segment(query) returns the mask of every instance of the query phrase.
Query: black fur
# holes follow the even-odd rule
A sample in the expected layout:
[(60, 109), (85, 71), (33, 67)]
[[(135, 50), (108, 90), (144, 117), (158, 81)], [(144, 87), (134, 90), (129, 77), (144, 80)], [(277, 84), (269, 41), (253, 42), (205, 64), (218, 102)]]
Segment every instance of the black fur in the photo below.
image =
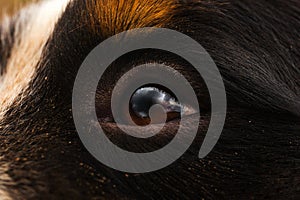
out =
[[(99, 199), (105, 198), (120, 199), (202, 199), (300, 199), (300, 155), (299, 151), (300, 139), (300, 81), (300, 2), (296, 0), (278, 0), (240, 1), (236, 0), (216, 1), (182, 2), (171, 21), (166, 23), (165, 27), (181, 31), (198, 41), (212, 56), (223, 76), (229, 101), (228, 106), (228, 115), (223, 133), (216, 147), (204, 160), (198, 160), (197, 154), (210, 118), (209, 112), (203, 113), (198, 138), (188, 152), (179, 160), (168, 168), (150, 174), (125, 174), (109, 169), (98, 162), (85, 150), (76, 133), (71, 112), (71, 93), (77, 71), (86, 55), (98, 44), (105, 39), (90, 30), (85, 20), (89, 14), (86, 5), (86, 1), (76, 0), (67, 9), (58, 23), (52, 36), (46, 46), (35, 76), (30, 83), (30, 87), (23, 95), (25, 99), (12, 105), (0, 125), (0, 142), (1, 163), (10, 163), (8, 172), (13, 181), (4, 184), (12, 197), (16, 199)], [(137, 63), (163, 59), (158, 57), (152, 52), (149, 57), (141, 58), (141, 54), (129, 57), (120, 62)], [(196, 87), (202, 84), (198, 77), (187, 67), (188, 78), (195, 82)], [(103, 124), (112, 134), (119, 135), (113, 124)], [(2, 42), (0, 52), (4, 52)], [(140, 58), (139, 60), (129, 60), (133, 58)], [(173, 63), (177, 60), (168, 59)], [(166, 133), (172, 132), (167, 129)]]

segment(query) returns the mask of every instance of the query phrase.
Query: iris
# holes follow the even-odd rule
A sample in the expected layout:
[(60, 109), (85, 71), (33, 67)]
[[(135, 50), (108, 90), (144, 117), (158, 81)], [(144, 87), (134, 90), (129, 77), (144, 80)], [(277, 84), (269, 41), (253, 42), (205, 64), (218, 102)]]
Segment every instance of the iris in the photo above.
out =
[(150, 123), (150, 116), (149, 112), (153, 106), (157, 105), (161, 107), (167, 115), (167, 121), (170, 121), (180, 117), (184, 110), (184, 106), (177, 101), (176, 97), (165, 89), (161, 89), (157, 87), (152, 87), (143, 87), (135, 91), (131, 98), (130, 103), (130, 107), (131, 115), (134, 120), (137, 124)]

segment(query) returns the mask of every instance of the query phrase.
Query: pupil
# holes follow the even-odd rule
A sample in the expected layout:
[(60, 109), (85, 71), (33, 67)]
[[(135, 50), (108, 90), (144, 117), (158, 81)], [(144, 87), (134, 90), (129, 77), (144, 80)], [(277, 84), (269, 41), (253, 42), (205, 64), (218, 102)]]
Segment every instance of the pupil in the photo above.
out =
[[(131, 116), (132, 116), (134, 121), (138, 124), (140, 124), (141, 120), (142, 120), (146, 121), (146, 125), (150, 123), (149, 118), (149, 112), (152, 106), (157, 105), (159, 105), (163, 107), (167, 115), (167, 121), (171, 120), (175, 118), (179, 118), (182, 111), (182, 107), (178, 101), (177, 102), (176, 97), (173, 96), (167, 92), (156, 87), (144, 87), (139, 89), (135, 92), (131, 98), (130, 103)], [(139, 120), (134, 120), (134, 119), (138, 119)]]

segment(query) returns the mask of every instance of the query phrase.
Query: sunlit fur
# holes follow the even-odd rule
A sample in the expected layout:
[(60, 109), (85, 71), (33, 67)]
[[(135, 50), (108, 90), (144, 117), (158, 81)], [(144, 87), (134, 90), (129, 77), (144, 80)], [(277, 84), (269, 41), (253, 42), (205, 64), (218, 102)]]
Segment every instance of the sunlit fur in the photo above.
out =
[[(299, 151), (300, 141), (300, 95), (300, 40), (300, 0), (275, 0), (271, 1), (235, 0), (140, 0), (74, 0), (64, 9), (68, 1), (52, 0), (41, 3), (23, 10), (19, 15), (3, 22), (0, 28), (0, 69), (3, 73), (1, 77), (0, 102), (0, 199), (166, 199), (299, 199), (300, 189)], [(114, 83), (129, 70), (140, 64), (151, 63), (164, 63), (182, 73), (191, 84), (199, 98), (201, 109), (201, 119), (196, 140), (184, 156), (168, 167), (152, 173), (140, 174), (127, 174), (110, 169), (99, 162), (85, 149), (76, 131), (72, 115), (72, 91), (76, 75), (82, 63), (91, 50), (108, 37), (123, 30), (146, 26), (157, 26), (180, 31), (200, 43), (212, 57), (220, 71), (225, 83), (228, 100), (228, 109), (226, 122), (221, 137), (211, 153), (203, 159), (197, 159), (202, 140), (210, 123), (209, 98), (200, 75), (185, 61), (170, 53), (150, 49), (132, 52), (121, 57), (108, 68), (100, 82), (96, 104), (100, 114), (106, 117), (110, 114), (110, 91), (114, 88)], [(177, 129), (178, 119), (168, 123), (160, 134), (149, 141), (143, 142), (128, 139), (115, 123), (108, 120), (100, 121), (113, 142), (124, 149), (129, 147), (135, 151), (146, 151), (162, 147)], [(190, 131), (185, 131), (183, 135), (188, 135)]]
[[(13, 37), (14, 41), (10, 54), (13, 55), (8, 60), (4, 70), (4, 74), (0, 78), (0, 115), (3, 115), (9, 106), (21, 92), (23, 90), (25, 90), (34, 73), (41, 56), (44, 47), (54, 29), (56, 23), (70, 0), (49, 0), (32, 5), (19, 12), (19, 14), (7, 21), (6, 24), (12, 23), (9, 21), (14, 21), (15, 24)], [(7, 27), (5, 31), (9, 31)]]
[(89, 13), (94, 13), (89, 16), (90, 18), (86, 21), (91, 25), (90, 27), (104, 37), (111, 36), (117, 33), (134, 28), (149, 26), (155, 26), (160, 27), (169, 22), (174, 14), (175, 9), (178, 7), (177, 1), (171, 0), (147, 0), (149, 1), (141, 0), (92, 0), (87, 3)]
[[(70, 0), (48, 0), (43, 2), (29, 6), (23, 9), (15, 16), (10, 18), (5, 17), (2, 24), (0, 25), (1, 35), (1, 45), (5, 46), (11, 45), (11, 52), (7, 55), (3, 49), (1, 56), (7, 56), (7, 58), (1, 58), (6, 59), (5, 66), (0, 66), (2, 73), (0, 77), (0, 121), (13, 103), (22, 101), (22, 91), (26, 90), (31, 79), (36, 70), (39, 61), (40, 61), (43, 49), (45, 46), (54, 29), (56, 23)], [(5, 183), (12, 181), (6, 172), (9, 170), (9, 161), (4, 164), (0, 164), (0, 199), (6, 200), (11, 199), (5, 190)], [(11, 25), (14, 24), (13, 33), (11, 36)], [(0, 160), (2, 159), (2, 155), (0, 155)]]

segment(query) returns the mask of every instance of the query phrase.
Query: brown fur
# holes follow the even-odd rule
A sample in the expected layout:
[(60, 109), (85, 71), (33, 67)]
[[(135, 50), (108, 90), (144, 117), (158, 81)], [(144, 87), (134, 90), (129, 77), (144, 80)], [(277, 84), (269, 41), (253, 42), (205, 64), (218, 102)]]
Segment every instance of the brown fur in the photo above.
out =
[(176, 1), (172, 0), (151, 0), (147, 1), (143, 0), (105, 0), (101, 1), (93, 0), (95, 1), (90, 1), (87, 5), (89, 12), (94, 14), (91, 15), (89, 20), (91, 28), (98, 33), (103, 37), (108, 37), (126, 30), (148, 26), (162, 27), (163, 25), (171, 20), (172, 16), (175, 12), (174, 11), (178, 5)]
[(25, 90), (35, 71), (38, 63), (42, 54), (43, 49), (51, 34), (59, 17), (68, 1), (66, 0), (60, 3), (48, 1), (38, 4), (32, 5), (19, 12), (19, 15), (11, 19), (16, 21), (14, 37), (15, 41), (11, 51), (13, 57), (9, 58), (6, 66), (5, 67), (5, 74), (1, 77), (0, 82), (1, 85), (0, 90), (1, 94), (0, 99), (0, 116), (4, 114), (7, 109), (13, 102), (18, 95), (24, 90)]

